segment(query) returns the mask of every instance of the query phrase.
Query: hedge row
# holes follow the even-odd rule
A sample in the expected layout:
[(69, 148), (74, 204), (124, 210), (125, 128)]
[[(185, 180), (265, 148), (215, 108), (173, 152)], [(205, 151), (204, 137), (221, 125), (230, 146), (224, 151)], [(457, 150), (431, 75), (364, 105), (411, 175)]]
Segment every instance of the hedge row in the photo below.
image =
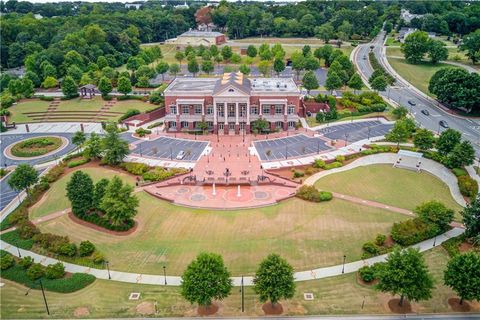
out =
[(125, 220), (122, 225), (114, 225), (107, 219), (102, 217), (95, 213), (91, 214), (83, 215), (79, 215), (74, 213), (74, 215), (80, 219), (91, 223), (109, 230), (116, 231), (126, 231), (130, 229), (134, 226), (134, 220), (132, 219)]
[(383, 67), (378, 61), (374, 53), (373, 52), (369, 52), (369, 60), (371, 65), (374, 70), (381, 70), (387, 81), (387, 83), (391, 85), (394, 84), (395, 80), (395, 78), (386, 71)]
[(68, 162), (67, 166), (70, 168), (76, 167), (87, 163), (91, 160), (87, 158), (83, 158), (81, 159), (75, 160)]
[(296, 196), (304, 200), (310, 201), (313, 202), (317, 202), (330, 201), (333, 197), (333, 196), (331, 192), (317, 190), (314, 186), (310, 186), (304, 185), (298, 189), (296, 193)]

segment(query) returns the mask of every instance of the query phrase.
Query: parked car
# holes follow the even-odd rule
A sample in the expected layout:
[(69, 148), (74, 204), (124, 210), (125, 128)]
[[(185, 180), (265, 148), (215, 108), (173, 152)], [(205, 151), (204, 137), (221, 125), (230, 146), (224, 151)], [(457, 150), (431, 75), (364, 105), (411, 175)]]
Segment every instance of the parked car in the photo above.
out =
[(410, 104), (412, 106), (416, 106), (416, 102), (412, 100), (408, 100), (408, 104)]
[(312, 115), (313, 114), (309, 111), (306, 112), (307, 117), (311, 117)]
[(185, 156), (185, 152), (182, 150), (177, 154), (176, 159), (178, 160), (182, 160)]
[(439, 125), (444, 128), (449, 128), (449, 126), (447, 122), (443, 120), (441, 120), (440, 122), (439, 120)]
[(422, 108), (421, 113), (427, 116), (431, 115), (430, 114), (428, 110), (424, 109), (423, 110)]
[(363, 60), (367, 60), (367, 57), (365, 56), (363, 56)]

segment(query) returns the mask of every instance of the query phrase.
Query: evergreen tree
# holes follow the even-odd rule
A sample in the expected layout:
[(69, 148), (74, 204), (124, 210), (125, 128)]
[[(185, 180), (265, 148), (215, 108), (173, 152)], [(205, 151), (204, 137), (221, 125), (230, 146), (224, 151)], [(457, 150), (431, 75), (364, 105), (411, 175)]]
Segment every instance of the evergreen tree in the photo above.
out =
[(103, 178), (96, 182), (94, 186), (93, 199), (93, 207), (97, 209), (100, 209), (100, 205), (104, 195), (107, 187), (109, 183), (109, 179)]
[(326, 82), (325, 86), (327, 90), (331, 91), (341, 88), (343, 84), (342, 79), (338, 76), (336, 72), (329, 70), (327, 74)]
[(257, 55), (257, 50), (255, 46), (253, 45), (249, 45), (247, 48), (247, 55), (252, 58), (255, 58)]
[(347, 84), (352, 90), (353, 88), (355, 93), (356, 91), (357, 90), (361, 90), (363, 87), (363, 82), (360, 76), (356, 73), (354, 73), (350, 79)]
[(284, 59), (278, 59), (278, 58), (274, 60), (273, 68), (274, 70), (277, 74), (278, 77), (279, 75), (279, 74), (285, 70), (285, 64), (283, 60)]
[(71, 98), (77, 96), (78, 94), (78, 89), (76, 84), (74, 80), (71, 76), (66, 76), (61, 85), (62, 92), (67, 98)]
[(110, 165), (115, 165), (120, 163), (123, 159), (129, 152), (128, 143), (124, 140), (120, 138), (117, 128), (115, 124), (111, 124), (107, 126), (107, 132), (106, 136), (102, 139), (102, 150), (104, 151), (103, 160), (106, 163)]
[(480, 192), (471, 202), (467, 204), (467, 205), (461, 212), (463, 220), (463, 224), (465, 225), (465, 233), (467, 237), (472, 238), (480, 236)]
[(38, 173), (33, 167), (28, 164), (19, 164), (14, 171), (10, 176), (8, 181), (8, 185), (14, 190), (19, 191), (26, 190), (28, 196), (30, 196), (30, 187), (38, 182)]
[(118, 79), (118, 83), (117, 90), (125, 95), (126, 95), (132, 91), (132, 87), (130, 79), (126, 77), (121, 77)]
[(164, 76), (167, 71), (168, 73), (169, 68), (169, 64), (168, 63), (164, 61), (160, 61), (157, 65), (156, 67), (156, 71), (160, 74), (162, 75), (162, 81), (164, 81)]
[(305, 88), (306, 90), (307, 88), (307, 92), (310, 96), (310, 91), (319, 87), (319, 84), (315, 74), (313, 71), (310, 71), (306, 72), (302, 80), (302, 83)]
[(138, 198), (134, 195), (132, 195), (133, 191), (133, 187), (127, 184), (124, 185), (122, 181), (118, 176), (114, 176), (110, 181), (105, 189), (100, 205), (100, 208), (105, 212), (105, 216), (110, 220), (113, 225), (118, 226), (130, 221), (136, 215), (139, 202)]
[(102, 95), (103, 97), (108, 96), (108, 95), (112, 90), (112, 85), (111, 80), (104, 76), (100, 79), (98, 88)]
[(461, 133), (455, 130), (451, 129), (447, 129), (441, 133), (436, 144), (438, 152), (443, 155), (446, 155), (452, 151), (455, 147), (457, 145), (461, 142)]
[(67, 196), (71, 203), (72, 211), (75, 215), (82, 216), (86, 215), (93, 206), (93, 193), (94, 189), (93, 182), (90, 176), (82, 171), (75, 171), (72, 176), (66, 187), (67, 192)]

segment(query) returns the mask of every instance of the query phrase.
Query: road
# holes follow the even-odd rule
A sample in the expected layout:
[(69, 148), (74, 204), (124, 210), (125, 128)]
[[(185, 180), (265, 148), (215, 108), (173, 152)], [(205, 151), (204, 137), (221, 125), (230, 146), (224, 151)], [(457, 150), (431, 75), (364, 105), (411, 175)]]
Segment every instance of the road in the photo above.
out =
[[(415, 90), (410, 84), (402, 81), (397, 78), (396, 82), (393, 86), (389, 86), (386, 91), (380, 93), (383, 97), (388, 98), (403, 106), (407, 107), (419, 125), (432, 131), (439, 133), (446, 129), (439, 126), (439, 121), (443, 120), (447, 122), (450, 128), (457, 130), (462, 133), (464, 139), (471, 141), (476, 151), (477, 157), (480, 157), (480, 119), (471, 119), (455, 116), (442, 109), (437, 101), (431, 98), (426, 98)], [(379, 62), (383, 65), (385, 69), (391, 73), (389, 65), (386, 65), (385, 52), (385, 47), (383, 46), (384, 30), (370, 43), (361, 45), (357, 49), (353, 54), (353, 61), (365, 82), (369, 78), (373, 71), (368, 58), (368, 54), (370, 50), (370, 45), (374, 46), (373, 51)], [(430, 115), (424, 115), (420, 110), (428, 110)], [(413, 100), (416, 104), (414, 107), (407, 102)]]

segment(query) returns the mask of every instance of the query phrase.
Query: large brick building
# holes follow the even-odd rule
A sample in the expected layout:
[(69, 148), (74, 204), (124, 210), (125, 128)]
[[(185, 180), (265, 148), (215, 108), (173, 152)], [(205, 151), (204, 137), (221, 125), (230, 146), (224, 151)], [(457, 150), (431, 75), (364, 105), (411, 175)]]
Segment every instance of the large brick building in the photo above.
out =
[(167, 40), (167, 43), (174, 43), (180, 45), (190, 45), (197, 46), (202, 45), (206, 46), (215, 45), (220, 45), (226, 42), (226, 36), (220, 32), (208, 31), (190, 30), (180, 35), (173, 39)]
[(195, 130), (202, 121), (206, 122), (210, 131), (215, 133), (222, 132), (226, 134), (233, 133), (238, 134), (242, 132), (249, 133), (251, 129), (251, 123), (260, 118), (270, 122), (270, 130), (285, 130), (294, 129), (299, 118), (298, 114), (300, 109), (300, 91), (292, 78), (246, 78), (240, 73), (229, 73), (220, 78), (177, 78), (164, 90), (166, 111), (165, 121), (168, 131)]

